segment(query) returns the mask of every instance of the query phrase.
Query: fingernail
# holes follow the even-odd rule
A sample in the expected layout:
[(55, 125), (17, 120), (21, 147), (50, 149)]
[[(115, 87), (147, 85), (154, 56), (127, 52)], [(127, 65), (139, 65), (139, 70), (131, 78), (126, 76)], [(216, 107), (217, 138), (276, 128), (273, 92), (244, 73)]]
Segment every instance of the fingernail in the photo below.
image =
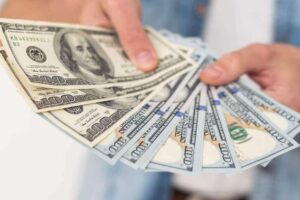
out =
[(149, 69), (151, 66), (153, 62), (154, 57), (153, 57), (152, 53), (148, 51), (144, 51), (144, 52), (139, 53), (136, 58), (136, 61), (138, 65), (138, 67), (142, 69), (143, 70), (149, 70)]
[(217, 79), (217, 78), (221, 77), (221, 76), (223, 73), (223, 69), (220, 67), (215, 65), (211, 65), (209, 66), (205, 69), (203, 70), (203, 74), (205, 74), (205, 76), (213, 79)]

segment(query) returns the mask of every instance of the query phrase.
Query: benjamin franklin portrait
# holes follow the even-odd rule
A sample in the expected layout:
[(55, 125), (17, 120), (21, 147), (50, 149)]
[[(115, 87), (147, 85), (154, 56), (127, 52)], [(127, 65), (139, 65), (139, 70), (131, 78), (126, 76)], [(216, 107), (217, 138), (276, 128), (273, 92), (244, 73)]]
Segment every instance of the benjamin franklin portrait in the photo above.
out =
[(63, 29), (58, 32), (55, 38), (54, 46), (56, 53), (60, 60), (68, 70), (75, 76), (82, 79), (92, 83), (101, 83), (113, 77), (113, 68), (111, 63), (109, 59), (102, 48), (98, 45), (97, 45), (95, 40), (85, 32), (76, 30), (68, 29)]

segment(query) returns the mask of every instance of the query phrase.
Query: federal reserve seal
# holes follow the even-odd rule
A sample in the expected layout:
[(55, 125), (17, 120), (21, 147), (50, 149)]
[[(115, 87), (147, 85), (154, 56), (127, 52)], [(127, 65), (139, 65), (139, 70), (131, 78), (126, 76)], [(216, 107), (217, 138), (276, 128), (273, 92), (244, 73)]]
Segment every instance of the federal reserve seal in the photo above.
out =
[(82, 113), (83, 111), (83, 106), (74, 106), (76, 107), (65, 108), (64, 110), (69, 113), (72, 114), (76, 115)]
[(40, 48), (33, 46), (29, 46), (28, 48), (27, 46), (26, 52), (29, 58), (36, 62), (41, 63), (45, 62), (47, 58), (46, 59), (46, 55)]

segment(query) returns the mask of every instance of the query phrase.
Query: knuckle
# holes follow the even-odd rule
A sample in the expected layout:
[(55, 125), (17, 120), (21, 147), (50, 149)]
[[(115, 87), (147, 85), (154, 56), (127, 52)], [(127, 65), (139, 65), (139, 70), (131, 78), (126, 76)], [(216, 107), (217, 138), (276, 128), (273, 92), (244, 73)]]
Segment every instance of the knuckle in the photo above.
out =
[(81, 23), (85, 25), (95, 26), (99, 26), (108, 28), (112, 28), (112, 26), (111, 22), (107, 19), (103, 17), (84, 16), (81, 16), (80, 19), (80, 23)]
[(97, 22), (96, 20), (94, 23), (95, 26), (99, 26), (107, 28), (113, 28), (113, 26), (110, 21), (106, 20), (100, 20)]
[(240, 56), (238, 52), (233, 52), (231, 53), (225, 54), (222, 59), (221, 61), (224, 66), (224, 67), (239, 66), (240, 66), (241, 62)]
[(272, 59), (273, 55), (273, 49), (272, 45), (256, 43), (254, 44), (252, 44), (248, 46), (248, 49), (252, 52), (254, 52), (254, 54), (261, 57), (262, 59), (263, 60), (268, 61)]
[(125, 0), (105, 0), (105, 4), (106, 2), (107, 7), (114, 8), (114, 9), (121, 8), (124, 1)]
[(126, 10), (130, 10), (130, 12), (136, 13), (138, 15), (141, 11), (141, 7), (140, 3), (136, 3), (140, 1), (124, 0), (104, 0), (102, 5), (108, 10), (111, 12), (118, 12)]
[(300, 112), (300, 104), (298, 102), (298, 104), (294, 106), (295, 111)]
[(276, 44), (272, 45), (277, 48), (280, 52), (287, 52), (299, 54), (300, 52), (300, 48), (297, 47), (289, 44), (281, 43)]
[(136, 28), (134, 29), (124, 36), (123, 41), (124, 42), (132, 44), (137, 43), (142, 43), (145, 38), (145, 34), (142, 28)]

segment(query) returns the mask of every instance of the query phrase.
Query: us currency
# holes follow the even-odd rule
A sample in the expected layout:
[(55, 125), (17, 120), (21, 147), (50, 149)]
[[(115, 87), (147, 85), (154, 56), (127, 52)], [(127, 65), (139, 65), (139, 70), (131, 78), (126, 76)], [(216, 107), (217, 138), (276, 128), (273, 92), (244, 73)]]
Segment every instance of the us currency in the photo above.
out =
[(168, 137), (172, 130), (177, 124), (176, 123), (170, 126), (168, 126), (177, 113), (183, 113), (188, 110), (188, 106), (190, 106), (195, 97), (198, 93), (203, 85), (204, 84), (199, 84), (199, 80), (194, 78), (198, 74), (196, 74), (191, 81), (187, 83), (185, 88), (178, 93), (186, 95), (182, 98), (178, 98), (173, 100), (171, 104), (165, 109), (163, 108), (157, 112), (151, 119), (143, 128), (143, 135), (135, 144), (123, 157), (123, 161), (130, 166), (134, 168), (146, 168), (151, 159), (155, 154), (158, 147), (161, 143), (161, 141), (165, 141)]
[(171, 44), (177, 49), (186, 55), (190, 57), (191, 57), (194, 51), (193, 49), (183, 45), (177, 44), (173, 44), (175, 43)]
[(159, 57), (159, 63), (157, 69), (152, 72), (144, 73), (136, 68), (126, 55), (119, 42), (116, 33), (110, 30), (99, 28), (93, 28), (76, 25), (14, 20), (2, 19), (0, 21), (1, 29), (0, 38), (9, 57), (18, 70), (25, 78), (28, 83), (34, 86), (59, 89), (79, 89), (106, 88), (114, 86), (131, 87), (150, 82), (160, 78), (164, 74), (177, 68), (184, 69), (194, 69), (195, 63), (190, 59), (171, 45), (166, 40), (153, 30), (149, 28), (146, 31)]
[(95, 146), (94, 151), (98, 156), (104, 159), (109, 163), (114, 164), (131, 146), (135, 144), (136, 140), (140, 137), (142, 133), (140, 130), (143, 124), (148, 122), (162, 106), (166, 103), (165, 100), (172, 95), (174, 91), (178, 88), (182, 81), (184, 81), (184, 77), (182, 77), (177, 80), (175, 80), (170, 83), (166, 85), (150, 100), (137, 112), (135, 113), (128, 119), (113, 131), (109, 134), (105, 140), (101, 141)]
[(234, 144), (235, 151), (242, 169), (246, 169), (255, 165), (262, 164), (276, 157), (297, 147), (299, 145), (295, 141), (285, 134), (269, 121), (256, 109), (254, 105), (250, 102), (236, 89), (228, 87), (218, 87), (217, 93), (221, 101), (228, 129), (232, 140)]
[[(174, 173), (197, 174), (201, 173), (202, 163), (202, 155), (200, 150), (203, 137), (205, 117), (206, 105), (206, 87), (203, 87), (200, 93), (196, 97), (191, 107), (188, 112), (187, 111), (183, 117), (177, 114), (172, 121), (177, 121), (176, 117), (177, 118), (181, 119), (174, 130), (172, 132), (167, 140), (160, 148), (151, 161), (147, 167), (147, 170), (151, 169), (152, 170), (173, 172)], [(171, 126), (177, 122), (169, 124)]]
[[(163, 114), (165, 114), (175, 99), (179, 101), (183, 101), (187, 98), (188, 94), (191, 89), (187, 88), (188, 84), (189, 81), (191, 85), (197, 86), (195, 85), (198, 81), (198, 72), (207, 64), (210, 59), (203, 57), (205, 60), (203, 58), (203, 63), (199, 65), (198, 69), (194, 71), (189, 72), (183, 79), (176, 84), (180, 83), (181, 84), (174, 86), (176, 87), (172, 87), (172, 85), (165, 87), (165, 91), (161, 92), (162, 96), (161, 97), (156, 99), (155, 101), (158, 101), (163, 103), (148, 116), (143, 117), (147, 119), (148, 120), (145, 120), (141, 123), (136, 126), (133, 130), (127, 131), (127, 134), (135, 136), (130, 140), (135, 142), (134, 143), (136, 146), (137, 144), (136, 140), (141, 139), (143, 134), (145, 130), (149, 130), (153, 129), (154, 125)], [(131, 159), (122, 159), (122, 161), (131, 166), (135, 165), (136, 169), (138, 167), (135, 163), (135, 158), (134, 160), (133, 158), (131, 163)]]
[(109, 134), (108, 138), (114, 138), (105, 143), (100, 142), (95, 148), (95, 153), (105, 160), (110, 163), (114, 163), (125, 153), (126, 153), (129, 148), (131, 148), (143, 133), (140, 128), (142, 124), (146, 123), (147, 124), (155, 114), (158, 111), (166, 104), (166, 100), (171, 97), (175, 90), (183, 86), (180, 86), (182, 81), (186, 81), (189, 80), (185, 77), (182, 77), (177, 80), (175, 80), (165, 86), (149, 101), (139, 111), (135, 113), (127, 120), (111, 133)]
[(207, 106), (206, 119), (204, 127), (204, 136), (201, 151), (203, 155), (203, 161), (202, 170), (203, 172), (228, 173), (239, 171), (240, 168), (238, 160), (234, 150), (233, 144), (230, 137), (225, 120), (221, 106), (219, 98), (213, 93), (215, 89), (214, 87), (209, 87), (207, 95), (208, 95), (208, 101)]
[[(300, 131), (300, 115), (294, 111), (274, 100), (268, 96), (258, 89), (251, 88), (247, 86), (248, 84), (243, 79), (239, 79), (238, 84), (234, 83), (230, 84), (230, 88), (232, 91), (236, 90), (240, 90), (243, 96), (250, 100), (257, 109), (262, 112), (262, 114), (280, 130), (284, 133), (294, 138)], [(262, 164), (262, 166), (266, 166), (270, 163), (268, 162)]]
[(148, 138), (146, 138), (146, 142), (151, 142), (149, 146), (139, 159), (140, 165), (138, 164), (140, 168), (145, 169), (146, 169), (148, 165), (163, 144), (168, 138), (174, 129), (180, 121), (184, 115), (184, 113), (188, 111), (188, 110), (191, 106), (195, 98), (200, 91), (205, 86), (203, 83), (199, 83), (191, 93), (186, 101), (180, 105), (180, 104), (174, 109), (170, 108), (165, 116), (164, 115), (156, 122), (161, 123), (161, 127), (154, 131), (150, 129), (152, 132), (152, 134), (148, 134)]
[[(185, 147), (188, 146), (187, 141), (186, 141), (188, 136), (186, 135), (188, 134), (187, 129), (189, 123), (187, 122), (192, 119), (190, 119), (189, 112), (186, 112), (182, 118), (171, 133), (169, 137), (166, 142), (162, 145), (160, 147), (158, 151), (144, 170), (146, 172), (171, 172), (178, 168), (176, 168), (172, 166), (168, 168), (168, 164), (179, 163), (181, 158), (181, 157), (185, 157), (185, 153), (189, 158), (193, 155), (194, 150), (188, 148), (185, 152)], [(191, 171), (192, 170), (187, 170), (187, 172)], [(161, 168), (158, 167), (161, 165)], [(180, 166), (179, 169), (178, 171), (180, 171)], [(187, 169), (191, 169), (189, 168), (187, 167)], [(157, 167), (156, 165), (157, 162)]]
[[(164, 123), (168, 117), (168, 115), (172, 115), (172, 111), (180, 108), (180, 106), (183, 106), (183, 103), (190, 95), (197, 86), (199, 81), (199, 77), (198, 75), (201, 70), (208, 64), (213, 61), (211, 57), (205, 57), (205, 59), (201, 65), (197, 72), (191, 72), (186, 76), (189, 77), (188, 81), (182, 81), (180, 85), (185, 87), (178, 87), (177, 90), (173, 94), (166, 102), (153, 116), (150, 120), (145, 123), (141, 124), (135, 131), (139, 131), (143, 130), (143, 134), (144, 133), (131, 149), (124, 155), (122, 161), (126, 164), (134, 168), (138, 168), (142, 162), (140, 158), (144, 153), (148, 149), (143, 145), (151, 145), (153, 142), (145, 143), (145, 137), (151, 138), (151, 134), (160, 134), (159, 129)], [(181, 92), (181, 88), (183, 89)], [(147, 166), (142, 166), (145, 167)]]
[(176, 90), (181, 90), (186, 82), (190, 80), (190, 76), (192, 75), (192, 71), (190, 73), (181, 77), (176, 80), (172, 81), (157, 92), (154, 97), (145, 104), (139, 111), (135, 113), (106, 137), (113, 138), (107, 142), (108, 140), (102, 142), (100, 141), (94, 149), (94, 152), (100, 157), (104, 159), (108, 162), (112, 164), (116, 162), (131, 146), (135, 144), (135, 143), (143, 133), (141, 132), (141, 128), (150, 121), (157, 111), (158, 112), (164, 105), (168, 104), (168, 99), (174, 99), (174, 95)]
[[(190, 78), (193, 73), (189, 73), (183, 80), (180, 80), (176, 83), (171, 84), (164, 88), (164, 90), (155, 98), (151, 100), (155, 102), (159, 102), (159, 106), (149, 114), (145, 116), (145, 120), (143, 121), (136, 127), (131, 131), (126, 134), (134, 135), (134, 138), (130, 141), (134, 142), (134, 143), (127, 152), (123, 156), (122, 161), (131, 166), (135, 168), (139, 168), (138, 163), (136, 163), (138, 156), (135, 156), (136, 152), (135, 149), (141, 145), (139, 141), (143, 140), (144, 136), (148, 133), (150, 134), (159, 128), (159, 126), (163, 124), (163, 120), (159, 121), (162, 115), (168, 115), (171, 113), (167, 110), (174, 110), (177, 106), (173, 103), (177, 97), (176, 102), (184, 102), (188, 97), (192, 91), (195, 87), (198, 79), (194, 79), (193, 84), (194, 82), (193, 88), (185, 87), (189, 84), (186, 82), (190, 81)], [(132, 159), (130, 158), (132, 153), (134, 155)]]
[(115, 164), (130, 147), (136, 142), (135, 138), (138, 133), (133, 131), (140, 124), (144, 121), (147, 121), (151, 116), (150, 114), (155, 110), (156, 110), (161, 106), (162, 102), (149, 101), (137, 112), (124, 122), (117, 128), (110, 133), (107, 137), (102, 140), (93, 148), (93, 152), (98, 156), (103, 159), (110, 164)]
[(146, 129), (148, 125), (149, 127), (153, 123), (153, 119), (155, 115), (163, 110), (165, 110), (169, 107), (171, 102), (173, 102), (175, 98), (184, 98), (181, 96), (186, 96), (186, 93), (183, 93), (178, 96), (177, 91), (180, 91), (186, 87), (186, 83), (191, 81), (192, 76), (194, 81), (198, 80), (197, 74), (204, 66), (208, 62), (206, 58), (206, 54), (203, 50), (202, 53), (198, 51), (199, 58), (197, 62), (199, 66), (197, 69), (192, 71), (178, 79), (173, 81), (165, 86), (146, 104), (137, 112), (116, 129), (107, 136), (107, 139), (99, 142), (93, 150), (97, 155), (107, 161), (108, 163), (113, 164), (119, 159), (127, 152), (129, 148), (133, 146), (136, 142), (143, 134), (142, 130)]
[(172, 41), (184, 39), (184, 37), (182, 37), (182, 36), (178, 34), (165, 29), (161, 29), (160, 31), (159, 29), (159, 33), (163, 36), (167, 38)]
[(112, 100), (122, 97), (129, 97), (149, 92), (165, 84), (171, 80), (187, 72), (185, 69), (175, 69), (161, 76), (160, 79), (136, 86), (130, 87), (116, 87), (97, 89), (90, 89), (68, 90), (53, 89), (37, 87), (31, 85), (27, 83), (24, 79), (21, 74), (16, 71), (6, 54), (5, 50), (0, 50), (0, 52), (4, 60), (0, 59), (2, 61), (2, 65), (6, 68), (10, 76), (13, 81), (17, 86), (27, 101), (33, 110), (38, 113), (62, 109), (64, 108), (77, 106)]
[(183, 37), (179, 35), (166, 30), (160, 30), (159, 33), (161, 33), (164, 37), (168, 38), (166, 39), (180, 48), (181, 46), (191, 48), (189, 49), (193, 49), (191, 56), (192, 59), (196, 62), (200, 59), (201, 59), (203, 53), (201, 52), (206, 52), (207, 57), (208, 55), (212, 55), (214, 56), (216, 54), (212, 54), (210, 50), (204, 42), (198, 37)]
[[(208, 47), (206, 43), (199, 37), (184, 37), (180, 35), (169, 31), (164, 29), (160, 30), (159, 29), (159, 33), (165, 37), (171, 42), (177, 45), (182, 46), (187, 46), (192, 49), (193, 49), (193, 51), (200, 49), (204, 49), (208, 51)], [(211, 55), (213, 55), (212, 53)]]
[(234, 84), (233, 86), (239, 89), (243, 95), (244, 96), (254, 104), (263, 114), (268, 119), (282, 131), (292, 137), (296, 136), (300, 131), (300, 115), (294, 111), (278, 102), (273, 99), (257, 89), (254, 89), (249, 87), (241, 81), (239, 81), (238, 84)]
[(95, 146), (99, 142), (104, 139), (114, 130), (139, 109), (154, 96), (155, 92), (154, 92), (133, 96), (134, 97), (121, 98), (114, 100), (93, 104), (86, 105), (67, 108), (66, 109), (42, 113), (46, 118), (61, 129), (68, 133), (75, 138), (81, 142), (91, 147)]

